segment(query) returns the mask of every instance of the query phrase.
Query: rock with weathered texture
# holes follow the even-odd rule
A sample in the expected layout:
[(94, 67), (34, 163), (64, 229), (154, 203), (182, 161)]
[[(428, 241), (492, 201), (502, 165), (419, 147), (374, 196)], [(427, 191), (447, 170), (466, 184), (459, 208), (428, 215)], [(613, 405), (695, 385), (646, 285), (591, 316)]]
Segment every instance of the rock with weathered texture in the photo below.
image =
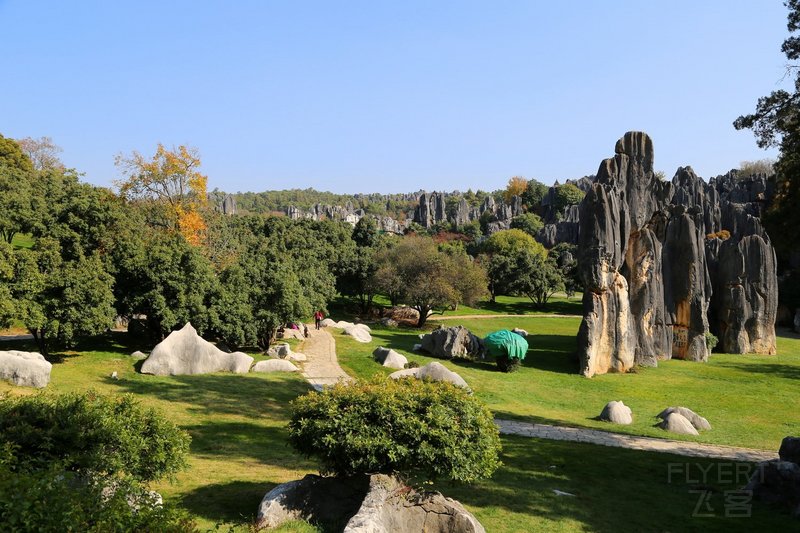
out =
[(336, 327), (336, 321), (333, 320), (329, 318), (324, 318), (320, 323), (321, 327)]
[(151, 353), (142, 365), (141, 372), (146, 374), (167, 375), (203, 374), (224, 371), (239, 373), (247, 373), (250, 369), (254, 359), (243, 352), (226, 353), (200, 337), (189, 322), (180, 330), (174, 331), (163, 341), (154, 347)]
[(610, 401), (604, 408), (599, 416), (600, 420), (606, 421), (617, 424), (625, 425), (629, 425), (633, 422), (631, 409), (621, 401)]
[(26, 352), (14, 350), (8, 351), (0, 351), (0, 380), (6, 380), (18, 386), (25, 386), (39, 388), (46, 387), (49, 383), (52, 364), (45, 359), (41, 354), (34, 352)]
[(405, 369), (392, 373), (389, 377), (393, 379), (399, 379), (405, 377), (414, 377), (418, 379), (434, 381), (443, 381), (452, 383), (455, 385), (469, 390), (470, 388), (464, 379), (458, 374), (448, 369), (440, 363), (433, 362), (421, 367)]
[(698, 431), (686, 417), (676, 412), (672, 412), (667, 415), (659, 425), (660, 428), (668, 431), (674, 433), (688, 435), (699, 435)]
[(781, 460), (791, 462), (800, 465), (800, 437), (791, 437), (787, 436), (782, 441), (779, 451), (779, 456)]
[(408, 361), (406, 357), (391, 349), (381, 347), (376, 348), (373, 352), (373, 356), (376, 361), (385, 367), (397, 369), (404, 369)]
[(363, 343), (368, 343), (372, 341), (369, 327), (363, 324), (353, 324), (345, 327), (344, 329), (344, 333), (349, 336), (353, 337), (357, 341)]
[(707, 419), (699, 415), (690, 409), (684, 407), (678, 406), (676, 407), (669, 407), (657, 415), (657, 418), (664, 420), (672, 413), (677, 413), (689, 420), (693, 427), (699, 431), (704, 430), (711, 430), (712, 428)]
[(474, 335), (462, 326), (457, 326), (453, 327), (441, 327), (421, 337), (422, 349), (434, 356), (445, 359), (461, 358), (474, 359), (483, 357), (485, 350), (482, 339)]
[(279, 485), (266, 494), (259, 507), (256, 523), (259, 528), (273, 528), (291, 520), (304, 520), (322, 525), (326, 529), (338, 530), (350, 533), (378, 533), (382, 532), (405, 533), (424, 531), (432, 533), (481, 533), (485, 531), (481, 524), (457, 502), (438, 493), (418, 493), (393, 477), (381, 474), (352, 476), (348, 478), (324, 477), (309, 474), (302, 479)]
[(252, 367), (252, 372), (266, 373), (271, 372), (295, 372), (299, 370), (293, 363), (285, 359), (270, 359), (259, 361)]

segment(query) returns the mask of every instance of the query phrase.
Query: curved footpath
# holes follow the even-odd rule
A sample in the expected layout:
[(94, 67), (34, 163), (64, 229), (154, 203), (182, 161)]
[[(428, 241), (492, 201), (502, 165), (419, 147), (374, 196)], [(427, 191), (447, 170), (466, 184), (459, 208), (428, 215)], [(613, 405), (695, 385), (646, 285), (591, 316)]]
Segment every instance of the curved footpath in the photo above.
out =
[[(531, 423), (500, 419), (495, 419), (501, 434), (514, 435), (535, 438), (568, 441), (654, 452), (668, 453), (685, 456), (751, 462), (765, 461), (779, 458), (777, 453), (754, 449), (698, 443), (614, 433), (599, 430)], [(318, 331), (310, 328), (310, 337), (304, 341), (302, 351), (307, 357), (302, 374), (316, 390), (344, 381), (353, 380), (338, 364), (333, 336), (323, 328)]]

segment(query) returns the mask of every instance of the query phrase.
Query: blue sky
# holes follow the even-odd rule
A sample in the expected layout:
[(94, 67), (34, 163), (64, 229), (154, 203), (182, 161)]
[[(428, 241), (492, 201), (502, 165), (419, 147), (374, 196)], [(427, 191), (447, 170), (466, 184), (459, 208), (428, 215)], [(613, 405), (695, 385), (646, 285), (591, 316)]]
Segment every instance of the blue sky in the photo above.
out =
[(758, 98), (786, 84), (780, 44), (786, 36), (786, 9), (779, 0), (633, 1), (363, 1), (359, 2), (249, 1), (76, 2), (0, 0), (0, 46), (5, 51), (0, 86), (0, 133), (13, 138), (49, 136), (64, 149), (62, 160), (84, 173), (86, 181), (104, 186), (120, 176), (112, 162), (117, 153), (153, 153), (157, 142), (197, 146), (211, 188), (238, 191), (312, 187), (337, 192), (408, 192), (417, 190), (498, 189), (514, 174), (549, 182), (595, 173), (601, 160), (612, 155), (615, 141), (627, 130), (646, 130), (654, 139), (657, 168), (671, 177), (679, 166), (690, 165), (704, 178), (723, 173), (741, 162), (776, 155), (757, 148), (751, 132), (736, 132), (730, 124), (738, 115), (752, 111)]

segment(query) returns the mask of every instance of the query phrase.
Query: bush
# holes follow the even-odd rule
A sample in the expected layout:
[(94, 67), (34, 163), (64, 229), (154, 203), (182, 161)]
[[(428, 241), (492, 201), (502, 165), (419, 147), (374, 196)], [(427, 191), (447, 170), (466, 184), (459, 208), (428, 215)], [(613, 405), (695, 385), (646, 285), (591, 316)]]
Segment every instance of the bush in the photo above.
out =
[(410, 476), (424, 475), (431, 479), (442, 477), (464, 482), (489, 477), (500, 465), (498, 454), (501, 448), (497, 429), (490, 411), (476, 398), (471, 396), (464, 390), (449, 383), (423, 381), (412, 379), (393, 380), (386, 377), (376, 377), (369, 381), (337, 386), (319, 393), (312, 392), (296, 399), (291, 403), (290, 444), (300, 453), (321, 460), (323, 474), (350, 475), (365, 473), (379, 473)]
[(719, 341), (718, 337), (713, 334), (709, 332), (705, 332), (705, 340), (707, 348), (710, 353), (717, 345)]
[(515, 372), (521, 367), (521, 363), (520, 359), (516, 358), (510, 358), (507, 356), (496, 357), (496, 363), (499, 369), (504, 372), (508, 373)]
[(171, 476), (185, 467), (190, 436), (152, 409), (144, 409), (130, 396), (112, 397), (90, 392), (55, 396), (41, 395), (0, 401), (0, 446), (6, 450), (5, 464), (15, 471), (30, 471), (45, 470), (56, 463), (66, 470), (88, 476), (101, 475), (127, 475), (136, 480), (146, 482)]

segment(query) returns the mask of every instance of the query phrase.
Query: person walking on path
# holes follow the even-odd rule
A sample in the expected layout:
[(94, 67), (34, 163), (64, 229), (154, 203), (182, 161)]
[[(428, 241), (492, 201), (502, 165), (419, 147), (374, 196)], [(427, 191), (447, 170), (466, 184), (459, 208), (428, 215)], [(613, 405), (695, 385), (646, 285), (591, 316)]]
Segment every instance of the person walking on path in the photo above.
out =
[(314, 314), (315, 324), (316, 330), (319, 330), (321, 326), (321, 321), (323, 320), (324, 316), (324, 315), (321, 310), (317, 310)]

